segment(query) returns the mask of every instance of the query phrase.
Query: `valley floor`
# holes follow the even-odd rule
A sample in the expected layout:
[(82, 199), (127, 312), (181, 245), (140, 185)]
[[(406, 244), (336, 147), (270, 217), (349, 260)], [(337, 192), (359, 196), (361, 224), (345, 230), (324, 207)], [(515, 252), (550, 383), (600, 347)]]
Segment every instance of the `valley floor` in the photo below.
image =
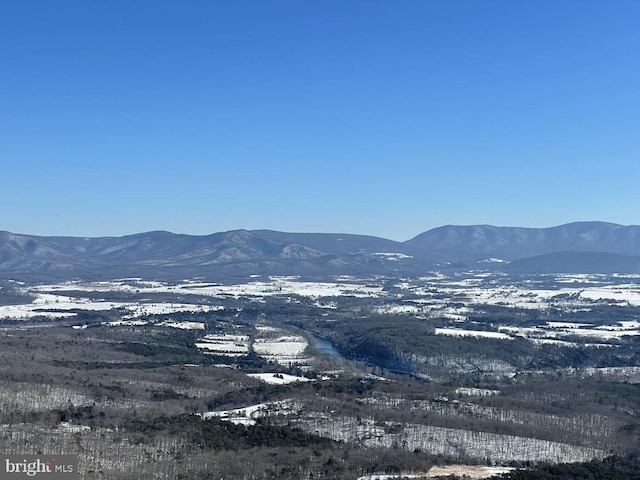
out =
[(5, 282), (0, 288), (12, 302), (0, 306), (0, 450), (6, 453), (78, 453), (83, 478), (138, 479), (127, 471), (147, 472), (148, 478), (307, 478), (350, 479), (415, 472), (461, 475), (462, 470), (429, 470), (436, 465), (471, 463), (464, 474), (499, 473), (484, 467), (512, 468), (546, 462), (576, 462), (635, 452), (640, 442), (640, 278), (631, 276), (577, 275), (543, 276), (509, 276), (476, 272), (446, 276), (436, 272), (420, 278), (346, 278), (320, 282), (288, 277), (253, 279), (244, 284), (223, 285), (191, 281), (169, 283), (132, 279), (40, 285)]

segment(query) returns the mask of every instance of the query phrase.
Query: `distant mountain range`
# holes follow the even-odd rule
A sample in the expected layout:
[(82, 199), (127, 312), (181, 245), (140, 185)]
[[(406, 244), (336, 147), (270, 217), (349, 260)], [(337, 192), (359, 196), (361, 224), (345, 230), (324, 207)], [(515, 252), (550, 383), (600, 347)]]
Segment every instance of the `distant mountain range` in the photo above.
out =
[(40, 280), (52, 278), (111, 278), (129, 276), (165, 278), (185, 278), (198, 276), (218, 279), (255, 274), (318, 276), (353, 275), (418, 275), (436, 269), (487, 269), (526, 273), (560, 272), (571, 273), (640, 273), (640, 226), (626, 226), (601, 222), (579, 222), (548, 228), (497, 227), (488, 225), (460, 226), (444, 226), (427, 231), (403, 243), (376, 237), (345, 234), (290, 233), (267, 230), (238, 230), (203, 236), (182, 235), (159, 231), (119, 237), (84, 238), (31, 236), (0, 231), (0, 276)]

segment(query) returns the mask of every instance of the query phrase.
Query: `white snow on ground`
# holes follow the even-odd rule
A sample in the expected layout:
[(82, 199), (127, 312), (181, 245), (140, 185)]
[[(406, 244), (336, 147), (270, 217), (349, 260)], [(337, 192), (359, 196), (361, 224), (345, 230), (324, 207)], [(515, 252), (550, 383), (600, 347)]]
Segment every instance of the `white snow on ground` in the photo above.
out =
[(187, 312), (201, 312), (216, 311), (224, 308), (225, 307), (216, 306), (189, 304), (184, 304), (170, 303), (148, 303), (126, 304), (122, 304), (122, 306), (131, 312), (127, 317), (129, 318), (150, 315), (169, 314)]
[(459, 336), (482, 337), (487, 338), (502, 339), (506, 339), (510, 340), (514, 338), (504, 333), (498, 332), (483, 331), (473, 330), (468, 330), (453, 328), (435, 328), (435, 335)]
[(425, 299), (445, 298), (449, 301), (460, 301), (470, 306), (477, 305), (496, 305), (529, 309), (547, 309), (553, 307), (587, 308), (595, 303), (603, 304), (618, 303), (634, 305), (640, 305), (640, 283), (619, 283), (621, 278), (602, 275), (542, 275), (535, 279), (512, 284), (505, 284), (505, 276), (498, 274), (468, 272), (451, 276), (437, 276), (424, 279), (425, 286), (413, 281), (404, 281), (395, 286)]
[(419, 308), (417, 314), (425, 315), (431, 318), (447, 318), (458, 322), (462, 322), (468, 319), (468, 314), (472, 312), (472, 309), (465, 307), (451, 307), (447, 306), (447, 302), (441, 299), (430, 299), (424, 298), (422, 299), (412, 299), (411, 303), (419, 305)]
[(613, 302), (620, 302), (635, 306), (640, 306), (640, 285), (634, 284), (630, 284), (626, 285), (619, 285), (585, 289), (580, 292), (580, 297), (585, 299), (596, 300), (609, 300)]
[(613, 331), (627, 331), (636, 330), (640, 327), (640, 323), (634, 320), (635, 321), (622, 321), (615, 325), (605, 325), (596, 327), (597, 329)]
[(278, 328), (266, 325), (256, 325), (255, 327), (258, 332), (277, 332), (281, 329), (278, 329)]
[(34, 288), (41, 292), (52, 292), (64, 290), (101, 291), (117, 291), (136, 292), (141, 294), (150, 293), (173, 293), (212, 296), (231, 296), (235, 297), (246, 296), (298, 295), (315, 298), (319, 297), (340, 296), (370, 297), (383, 295), (383, 287), (376, 285), (365, 285), (354, 283), (338, 282), (334, 283), (326, 282), (310, 282), (300, 281), (295, 277), (270, 277), (269, 282), (252, 282), (241, 284), (227, 285), (190, 281), (185, 281), (176, 285), (172, 285), (156, 282), (146, 285), (137, 283), (133, 286), (122, 281), (82, 283), (67, 283), (56, 285), (46, 285)]
[(358, 477), (357, 480), (381, 480), (404, 479), (424, 479), (428, 478), (426, 474), (400, 473), (402, 474), (374, 474), (362, 476)]
[[(575, 312), (588, 311), (596, 304), (640, 305), (640, 283), (633, 283), (639, 276), (573, 275), (547, 275), (511, 283), (507, 275), (482, 272), (469, 272), (448, 276), (435, 272), (418, 279), (404, 279), (395, 285), (394, 304), (384, 300), (390, 298), (381, 281), (369, 278), (365, 284), (354, 277), (340, 277), (334, 282), (305, 282), (296, 277), (270, 277), (235, 285), (225, 285), (197, 280), (185, 280), (176, 284), (143, 281), (139, 279), (122, 279), (106, 282), (66, 282), (54, 285), (24, 286), (24, 292), (36, 296), (31, 304), (0, 306), (0, 318), (69, 317), (75, 315), (72, 310), (100, 311), (118, 309), (124, 313), (119, 321), (109, 322), (110, 326), (144, 325), (146, 315), (185, 312), (205, 312), (225, 308), (219, 305), (202, 305), (202, 297), (218, 298), (239, 297), (261, 302), (269, 295), (306, 295), (320, 308), (337, 308), (336, 300), (331, 297), (355, 296), (381, 299), (371, 309), (379, 313), (406, 314), (431, 318), (447, 318), (458, 323), (461, 327), (436, 329), (436, 334), (508, 339), (518, 336), (539, 344), (606, 346), (624, 336), (640, 336), (640, 322), (635, 319), (599, 326), (581, 322), (550, 321), (535, 327), (520, 328), (507, 325), (499, 326), (499, 332), (489, 332), (464, 328), (469, 313), (486, 305), (535, 309), (559, 308)], [(257, 337), (254, 347), (257, 353), (268, 359), (285, 365), (306, 364), (310, 361), (303, 353), (307, 345), (304, 338), (283, 338), (291, 335), (264, 324), (256, 327)], [(119, 302), (73, 297), (73, 291), (97, 293), (115, 291), (141, 294), (180, 294), (181, 302)], [(238, 347), (233, 341), (200, 339), (196, 344), (203, 352), (213, 354), (246, 355), (252, 347), (247, 340)], [(203, 329), (203, 323), (182, 323), (169, 320), (160, 325), (176, 328)], [(575, 337), (583, 337), (588, 343), (576, 342)], [(389, 256), (393, 252), (377, 252)], [(193, 304), (187, 300), (192, 294)]]
[(307, 339), (302, 336), (289, 334), (284, 330), (279, 328), (262, 325), (258, 325), (257, 331), (258, 337), (254, 339), (254, 342), (252, 346), (255, 353), (269, 361), (272, 361), (285, 366), (298, 365), (308, 365), (313, 361), (308, 357), (304, 353), (308, 345)]
[(106, 325), (114, 327), (119, 326), (143, 326), (148, 324), (149, 322), (145, 320), (120, 320), (118, 321), (106, 322)]
[(440, 477), (457, 476), (455, 477), (474, 479), (482, 479), (511, 472), (516, 469), (512, 467), (500, 467), (461, 465), (450, 465), (448, 466), (435, 466), (430, 469), (427, 474), (427, 478)]
[(41, 312), (37, 311), (28, 305), (11, 305), (9, 306), (0, 306), (0, 318), (21, 319), (26, 319), (41, 316), (52, 318), (65, 317), (72, 317), (76, 315), (75, 313), (45, 312)]
[[(590, 324), (565, 322), (548, 322), (546, 326), (530, 327), (518, 327), (506, 325), (501, 325), (498, 327), (499, 331), (526, 338), (538, 344), (554, 344), (565, 346), (606, 347), (610, 347), (612, 344), (594, 343), (577, 343), (571, 339), (577, 337), (583, 337), (592, 338), (603, 341), (608, 340), (615, 340), (627, 335), (634, 336), (640, 335), (640, 329), (636, 328), (630, 329), (618, 324), (613, 326), (602, 326), (594, 327)], [(635, 322), (631, 321), (629, 322), (619, 322), (620, 324), (624, 323), (627, 327), (635, 327)], [(563, 340), (566, 336), (570, 340)]]
[(4, 306), (0, 307), (0, 318), (29, 318), (41, 315), (53, 318), (67, 316), (74, 316), (75, 313), (65, 311), (72, 310), (103, 311), (119, 307), (121, 304), (113, 302), (94, 301), (82, 298), (76, 298), (67, 296), (51, 294), (37, 293), (35, 298), (31, 303), (19, 305)]
[(434, 466), (426, 473), (411, 473), (411, 472), (396, 474), (374, 474), (361, 476), (356, 480), (382, 480), (405, 479), (421, 479), (453, 477), (458, 478), (463, 478), (471, 480), (479, 480), (502, 474), (508, 473), (516, 469), (512, 467), (496, 467), (472, 465), (450, 465), (448, 466)]
[(460, 395), (477, 396), (488, 396), (497, 395), (501, 393), (499, 390), (482, 389), (478, 388), (474, 388), (459, 387), (454, 392)]
[(378, 307), (373, 310), (378, 313), (385, 314), (413, 314), (421, 312), (421, 307), (414, 305), (404, 304), (406, 305), (383, 305)]
[(636, 336), (640, 335), (640, 330), (608, 330), (603, 327), (597, 327), (592, 329), (579, 329), (571, 330), (571, 335), (589, 337), (603, 339), (618, 339), (624, 336)]
[(624, 329), (636, 329), (640, 328), (640, 323), (636, 320), (632, 320), (634, 321), (622, 321), (618, 322), (622, 327)]
[(249, 336), (243, 335), (230, 335), (224, 334), (218, 335), (212, 334), (208, 334), (195, 343), (196, 348), (202, 350), (206, 353), (229, 356), (241, 356), (249, 354), (250, 342)]
[[(559, 346), (570, 347), (591, 346), (586, 344), (581, 344), (574, 342), (567, 341), (554, 339), (542, 338), (528, 338), (532, 343), (541, 345), (543, 344), (554, 345)], [(598, 344), (598, 346), (605, 346), (610, 347), (610, 344)]]
[(60, 422), (58, 426), (59, 429), (69, 432), (76, 433), (83, 433), (91, 430), (91, 427), (82, 425), (73, 424), (69, 422)]
[(338, 307), (337, 306), (336, 302), (331, 301), (329, 302), (323, 303), (319, 301), (315, 301), (314, 305), (319, 308), (330, 309), (335, 309)]
[(297, 382), (308, 382), (313, 380), (303, 377), (297, 376), (281, 373), (256, 373), (252, 374), (247, 374), (247, 376), (261, 380), (268, 384), (282, 385)]
[(293, 400), (281, 400), (283, 401), (269, 402), (223, 411), (212, 411), (203, 413), (198, 415), (205, 419), (215, 417), (232, 422), (237, 424), (252, 425), (256, 424), (256, 419), (266, 416), (273, 415), (288, 415), (298, 413), (301, 409), (301, 405), (297, 402)]
[(605, 275), (587, 274), (561, 274), (556, 276), (555, 281), (558, 283), (564, 283), (569, 284), (573, 283), (580, 284), (580, 283), (597, 284), (602, 283), (605, 279)]
[(380, 257), (388, 260), (397, 261), (401, 259), (409, 259), (414, 257), (412, 256), (400, 253), (392, 252), (378, 252), (376, 253), (372, 253), (372, 255)]
[(477, 263), (511, 263), (508, 261), (503, 259), (492, 257), (482, 260), (481, 260)]
[(231, 345), (226, 347), (216, 346), (206, 343), (196, 343), (195, 346), (200, 349), (206, 351), (205, 353), (222, 355), (227, 356), (234, 357), (247, 355), (247, 351), (245, 347), (239, 346), (235, 346)]
[[(78, 309), (89, 310), (129, 309), (131, 317), (154, 314), (164, 314), (187, 311), (204, 312), (224, 308), (220, 306), (195, 304), (204, 296), (215, 298), (244, 297), (258, 301), (269, 296), (284, 296), (299, 295), (314, 299), (319, 307), (334, 308), (335, 304), (330, 304), (330, 297), (343, 297), (347, 296), (384, 298), (388, 295), (383, 286), (374, 280), (369, 280), (369, 284), (358, 283), (354, 277), (343, 277), (334, 282), (315, 282), (301, 281), (295, 277), (271, 277), (267, 280), (231, 285), (223, 285), (192, 280), (186, 280), (176, 284), (157, 282), (145, 282), (138, 279), (124, 279), (108, 282), (67, 282), (59, 284), (27, 287), (26, 291), (36, 295), (36, 300), (31, 304), (0, 307), (0, 318), (27, 318), (38, 315), (58, 316), (71, 315), (64, 310)], [(620, 303), (640, 305), (640, 284), (634, 283), (615, 284), (621, 280), (628, 282), (627, 277), (612, 277), (593, 275), (552, 275), (540, 277), (545, 281), (533, 282), (522, 282), (517, 285), (502, 285), (503, 275), (483, 272), (471, 272), (464, 275), (454, 275), (450, 277), (435, 273), (431, 276), (420, 279), (399, 282), (396, 286), (412, 297), (412, 303), (425, 305), (442, 304), (453, 301), (470, 305), (497, 305), (530, 309), (546, 309), (552, 306), (588, 307), (594, 303)], [(105, 302), (71, 297), (63, 292), (75, 291), (100, 292), (118, 291), (141, 294), (177, 294), (194, 296), (194, 303), (149, 303)], [(420, 313), (412, 307), (380, 306), (382, 313)], [(381, 256), (396, 255), (391, 252), (378, 252)], [(546, 288), (532, 288), (536, 285), (544, 284)], [(38, 308), (44, 312), (34, 313)], [(50, 311), (61, 309), (62, 313)], [(550, 287), (555, 282), (556, 288)]]
[[(22, 305), (0, 306), (0, 318), (9, 318), (24, 319), (39, 316), (47, 316), (52, 318), (76, 315), (67, 311), (76, 309), (92, 311), (103, 311), (122, 308), (130, 311), (129, 317), (158, 314), (166, 314), (182, 312), (205, 312), (223, 309), (224, 307), (198, 304), (163, 302), (150, 303), (101, 301), (65, 295), (57, 293), (70, 291), (89, 292), (109, 292), (116, 291), (141, 294), (158, 293), (218, 297), (252, 297), (256, 299), (277, 295), (287, 296), (298, 295), (316, 299), (324, 297), (373, 297), (386, 296), (382, 286), (342, 282), (303, 282), (294, 277), (271, 277), (268, 282), (252, 282), (234, 285), (223, 285), (185, 280), (181, 284), (173, 285), (160, 282), (144, 282), (137, 279), (125, 279), (106, 282), (66, 282), (57, 284), (33, 286), (25, 289), (36, 296), (32, 303)], [(328, 308), (333, 308), (329, 303)]]
[(253, 348), (256, 353), (269, 361), (273, 361), (279, 364), (289, 366), (297, 364), (307, 364), (311, 361), (308, 357), (304, 356), (304, 352), (308, 345), (307, 341), (304, 337), (286, 335), (273, 338), (258, 338), (254, 340)]
[(507, 325), (498, 325), (498, 330), (502, 332), (508, 332), (513, 335), (528, 338), (542, 338), (551, 337), (555, 338), (559, 337), (562, 333), (559, 329), (555, 329), (547, 330), (541, 327), (519, 327)]
[(618, 381), (623, 381), (629, 383), (636, 384), (640, 384), (640, 367), (590, 367), (582, 369), (572, 369), (574, 374), (579, 373), (588, 376), (604, 376), (608, 378), (614, 378)]
[(369, 286), (354, 284), (341, 283), (307, 282), (294, 281), (279, 278), (267, 283), (261, 282), (219, 287), (210, 293), (214, 295), (225, 294), (235, 296), (257, 296), (280, 295), (298, 295), (312, 298), (348, 296), (359, 297), (374, 297), (382, 295), (382, 286)]
[(268, 356), (297, 356), (303, 353), (309, 344), (304, 337), (298, 336), (282, 336), (271, 339), (266, 339), (260, 338), (255, 340), (253, 347), (257, 354)]
[(483, 459), (491, 458), (495, 462), (505, 462), (526, 460), (534, 462), (567, 462), (585, 461), (606, 456), (606, 452), (593, 448), (518, 436), (448, 428), (419, 424), (391, 424), (399, 428), (398, 433), (387, 433), (385, 427), (372, 418), (337, 416), (319, 413), (292, 420), (292, 425), (333, 439), (356, 443), (368, 447), (391, 448), (395, 445), (403, 444), (405, 450), (421, 449), (435, 455), (459, 455), (461, 445), (469, 458)]
[[(0, 318), (8, 318), (23, 319), (41, 316), (53, 318), (62, 317), (71, 317), (77, 315), (70, 310), (97, 311), (106, 311), (116, 309), (124, 309), (131, 312), (123, 318), (132, 318), (155, 314), (166, 314), (184, 312), (203, 312), (219, 310), (225, 308), (221, 306), (215, 306), (195, 304), (175, 303), (170, 302), (159, 303), (120, 302), (93, 300), (80, 297), (72, 297), (65, 295), (59, 295), (51, 293), (38, 293), (31, 303), (19, 305), (0, 306)], [(59, 286), (59, 290), (66, 290), (70, 288), (67, 284)], [(56, 286), (48, 286), (50, 292), (56, 291)], [(41, 290), (42, 286), (34, 287), (34, 291)], [(101, 285), (104, 290), (107, 285)]]
[(204, 330), (206, 325), (202, 322), (192, 322), (184, 321), (180, 322), (170, 321), (165, 321), (157, 324), (159, 326), (164, 326), (172, 328), (182, 329), (189, 330)]
[(576, 328), (587, 327), (591, 325), (591, 324), (571, 322), (550, 321), (545, 324), (549, 328), (561, 328), (565, 329), (570, 328)]
[(442, 311), (437, 314), (437, 316), (441, 318), (445, 318), (456, 321), (457, 322), (464, 322), (468, 317), (464, 315), (462, 315), (451, 313), (447, 313), (446, 311)]

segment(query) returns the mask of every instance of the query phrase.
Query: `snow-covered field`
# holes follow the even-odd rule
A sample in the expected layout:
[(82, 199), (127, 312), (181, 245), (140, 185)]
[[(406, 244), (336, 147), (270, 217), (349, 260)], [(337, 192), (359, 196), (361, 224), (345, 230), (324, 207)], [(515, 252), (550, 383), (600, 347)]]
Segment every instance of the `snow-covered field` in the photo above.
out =
[[(496, 325), (494, 331), (484, 331), (466, 323), (475, 310), (490, 306), (544, 311), (552, 309), (573, 312), (588, 312), (596, 306), (610, 305), (625, 306), (640, 306), (640, 277), (631, 275), (617, 276), (595, 275), (542, 275), (537, 277), (513, 279), (505, 275), (478, 271), (447, 276), (436, 272), (422, 278), (398, 280), (389, 290), (383, 281), (357, 279), (353, 277), (341, 277), (332, 282), (312, 282), (293, 277), (270, 277), (265, 280), (257, 278), (245, 283), (226, 285), (196, 280), (185, 280), (174, 284), (133, 278), (99, 282), (65, 282), (57, 284), (22, 287), (23, 292), (33, 295), (33, 301), (20, 305), (0, 306), (0, 319), (25, 319), (41, 316), (56, 318), (74, 317), (79, 311), (114, 311), (120, 318), (107, 323), (112, 326), (144, 325), (148, 316), (186, 312), (206, 312), (224, 310), (222, 302), (229, 298), (260, 302), (273, 295), (290, 299), (295, 296), (309, 298), (318, 309), (337, 309), (341, 300), (349, 297), (371, 299), (371, 311), (380, 314), (409, 315), (427, 320), (433, 318), (445, 319), (456, 324), (436, 329), (436, 334), (442, 335), (500, 339), (525, 338), (539, 344), (576, 345), (576, 339), (582, 337), (591, 346), (605, 346), (623, 337), (640, 335), (640, 322), (634, 318), (607, 325), (593, 325), (588, 322), (549, 321), (534, 327), (518, 327), (508, 324)], [(287, 332), (277, 335), (259, 328), (252, 346), (223, 350), (230, 355), (245, 355), (250, 347), (266, 359), (285, 365), (304, 364), (307, 360), (304, 354), (307, 344), (303, 337), (288, 338)], [(112, 301), (98, 298), (102, 292), (107, 299), (109, 292), (123, 292), (140, 296), (141, 301)], [(166, 320), (158, 326), (187, 329), (205, 329), (204, 323), (188, 323)], [(198, 348), (211, 352), (221, 352), (222, 342), (198, 341)], [(143, 300), (157, 294), (180, 296), (180, 302)], [(393, 258), (396, 254), (381, 252), (380, 257)], [(90, 292), (92, 298), (83, 297)]]
[(301, 404), (294, 400), (281, 400), (283, 401), (269, 402), (252, 405), (235, 409), (220, 411), (212, 411), (199, 414), (204, 419), (216, 417), (236, 424), (251, 425), (255, 425), (258, 418), (277, 415), (280, 416), (292, 415), (300, 412), (302, 408)]
[[(26, 319), (38, 316), (69, 318), (81, 311), (111, 311), (104, 324), (114, 328), (152, 325), (169, 329), (194, 330), (194, 346), (220, 366), (239, 367), (239, 357), (255, 354), (280, 366), (294, 366), (304, 370), (324, 362), (308, 357), (308, 340), (292, 326), (282, 327), (280, 317), (269, 318), (269, 313), (280, 310), (265, 308), (256, 325), (250, 315), (229, 321), (246, 303), (268, 301), (269, 297), (281, 297), (272, 303), (279, 308), (283, 299), (298, 302), (321, 322), (342, 321), (348, 308), (364, 319), (369, 314), (404, 315), (430, 322), (436, 335), (499, 340), (501, 345), (514, 345), (523, 338), (535, 343), (573, 347), (613, 348), (626, 336), (640, 336), (640, 319), (620, 314), (610, 321), (581, 313), (598, 307), (613, 305), (620, 307), (640, 306), (640, 278), (587, 275), (570, 275), (510, 278), (500, 274), (471, 273), (447, 276), (437, 273), (417, 279), (379, 280), (344, 277), (334, 281), (310, 282), (291, 277), (274, 277), (230, 285), (185, 280), (174, 284), (127, 279), (110, 282), (66, 283), (23, 288), (35, 300), (21, 305), (0, 306), (0, 319)], [(531, 438), (417, 424), (409, 424), (386, 429), (380, 423), (333, 417), (327, 413), (306, 412), (292, 422), (311, 432), (372, 447), (402, 447), (453, 456), (462, 454), (495, 461), (517, 460), (554, 461), (587, 459), (604, 455), (602, 450)], [(301, 413), (301, 406), (288, 400), (200, 414), (205, 418), (216, 417), (251, 426), (261, 416)], [(562, 373), (568, 375), (622, 379), (631, 383), (640, 383), (639, 367), (610, 368)], [(273, 365), (248, 376), (268, 384), (279, 385), (314, 381), (309, 378), (276, 372), (283, 369)], [(474, 408), (467, 403), (471, 397), (502, 395), (498, 390), (461, 387), (454, 390), (456, 414)], [(71, 396), (39, 386), (34, 392), (48, 398), (57, 407), (71, 400), (80, 404), (89, 402), (84, 392), (76, 392)], [(488, 367), (472, 358), (475, 368), (498, 375), (515, 375), (515, 366), (488, 359)], [(464, 370), (471, 360), (445, 357), (425, 359), (425, 365)], [(20, 406), (34, 396), (5, 392), (0, 403)], [(223, 311), (229, 309), (224, 315), (194, 316), (193, 321), (185, 321), (175, 313)], [(486, 322), (475, 314), (493, 311), (500, 313)], [(484, 410), (472, 417), (495, 420)], [(511, 324), (511, 311), (525, 319)], [(463, 474), (473, 478), (483, 478), (468, 468)], [(442, 475), (461, 475), (458, 470), (442, 470)], [(92, 327), (76, 320), (74, 328), (80, 329)], [(240, 372), (226, 372), (245, 380)], [(438, 408), (449, 408), (444, 402), (438, 401)], [(169, 316), (160, 319), (152, 317), (161, 313)], [(381, 253), (381, 257), (392, 258), (390, 253)], [(108, 295), (113, 292), (122, 292), (128, 295)]]
[(163, 326), (180, 329), (187, 330), (204, 330), (206, 325), (202, 322), (178, 321), (165, 321), (157, 324), (159, 326)]
[(462, 478), (475, 479), (482, 479), (494, 476), (509, 473), (515, 469), (512, 467), (497, 467), (470, 465), (450, 465), (448, 466), (433, 466), (427, 473), (427, 478), (442, 477), (454, 476)]
[(246, 355), (249, 353), (250, 345), (250, 339), (248, 335), (237, 335), (223, 334), (219, 335), (209, 334), (201, 338), (195, 345), (195, 347), (207, 353), (232, 357), (237, 357)]
[(501, 332), (513, 337), (517, 336), (527, 338), (537, 343), (545, 343), (563, 345), (567, 346), (576, 345), (575, 341), (571, 341), (563, 340), (563, 338), (575, 339), (577, 337), (583, 337), (587, 340), (595, 341), (595, 343), (588, 343), (581, 342), (582, 346), (604, 347), (612, 345), (605, 343), (599, 343), (605, 341), (619, 339), (625, 336), (636, 336), (640, 335), (640, 327), (636, 321), (623, 321), (609, 325), (595, 326), (585, 323), (557, 322), (549, 322), (545, 325), (534, 327), (518, 327), (506, 325), (500, 325), (498, 328)]
[(387, 314), (418, 314), (422, 312), (422, 308), (418, 306), (409, 304), (402, 304), (398, 305), (383, 305), (375, 309), (376, 313)]
[(120, 309), (124, 311), (123, 318), (136, 318), (141, 316), (187, 312), (205, 312), (218, 310), (224, 307), (196, 304), (174, 303), (173, 302), (159, 303), (116, 302), (110, 301), (91, 300), (81, 297), (72, 297), (50, 293), (35, 293), (36, 297), (32, 303), (18, 305), (0, 306), (0, 318), (21, 319), (27, 319), (40, 316), (52, 318), (69, 317), (77, 316), (75, 311), (106, 311)]
[[(6, 318), (25, 319), (38, 316), (53, 317), (70, 317), (76, 315), (70, 310), (102, 311), (111, 310), (123, 306), (122, 303), (103, 301), (93, 301), (83, 298), (70, 297), (65, 295), (59, 295), (51, 293), (35, 293), (35, 299), (30, 303), (19, 305), (0, 306), (0, 318)], [(133, 304), (127, 304), (133, 307)]]
[[(380, 297), (385, 295), (382, 285), (367, 285), (342, 281), (332, 282), (314, 282), (300, 281), (294, 277), (270, 277), (269, 281), (256, 281), (232, 285), (198, 282), (186, 280), (177, 284), (171, 284), (160, 282), (148, 282), (137, 279), (124, 279), (105, 282), (72, 282), (24, 287), (24, 292), (36, 296), (32, 302), (20, 305), (0, 306), (0, 318), (25, 319), (41, 316), (55, 318), (75, 316), (74, 310), (99, 311), (122, 309), (125, 317), (133, 318), (147, 315), (168, 314), (182, 312), (206, 312), (224, 309), (221, 305), (202, 304), (202, 297), (210, 297), (211, 301), (228, 298), (247, 298), (251, 300), (258, 300), (273, 296), (300, 296), (315, 299), (330, 297)], [(180, 295), (183, 301), (179, 303), (171, 302), (123, 302), (89, 299), (81, 295), (69, 296), (73, 291), (83, 293), (94, 293), (124, 292), (142, 296), (150, 294)], [(193, 295), (193, 303), (185, 303), (183, 299)]]
[(254, 373), (252, 374), (247, 374), (247, 376), (261, 380), (268, 384), (280, 385), (293, 383), (298, 382), (308, 382), (313, 380), (305, 377), (291, 375), (283, 373)]
[[(562, 346), (611, 347), (612, 343), (605, 343), (609, 341), (619, 339), (625, 336), (640, 336), (640, 330), (636, 321), (620, 322), (612, 325), (594, 326), (586, 323), (554, 322), (549, 322), (545, 325), (533, 327), (521, 327), (506, 325), (498, 325), (498, 332), (474, 330), (470, 328), (435, 328), (435, 334), (461, 337), (464, 336), (480, 338), (488, 338), (508, 340), (518, 338), (525, 338), (537, 344), (552, 344)], [(584, 341), (578, 343), (574, 340), (579, 337), (583, 337)]]
[(400, 260), (413, 258), (413, 256), (395, 252), (379, 252), (375, 253), (371, 254), (387, 260), (395, 261), (399, 261)]
[[(29, 318), (37, 315), (54, 316), (72, 315), (74, 309), (99, 311), (120, 308), (126, 310), (131, 317), (189, 311), (202, 312), (223, 309), (222, 305), (214, 305), (216, 299), (243, 298), (258, 300), (273, 296), (301, 296), (316, 300), (325, 299), (319, 306), (335, 308), (329, 298), (377, 298), (383, 300), (390, 297), (382, 282), (368, 281), (359, 283), (352, 277), (340, 278), (333, 282), (316, 282), (302, 281), (294, 277), (274, 277), (265, 280), (229, 285), (186, 280), (175, 284), (142, 281), (138, 279), (125, 279), (106, 282), (66, 282), (55, 284), (24, 287), (24, 291), (36, 296), (34, 302), (22, 305), (0, 306), (0, 318)], [(471, 308), (475, 305), (497, 305), (529, 309), (544, 309), (552, 307), (588, 307), (594, 304), (610, 304), (640, 306), (640, 283), (633, 282), (639, 278), (629, 276), (575, 275), (539, 276), (540, 280), (511, 283), (502, 275), (483, 272), (471, 272), (464, 275), (445, 276), (435, 273), (431, 276), (418, 279), (406, 279), (394, 285), (404, 293), (394, 296), (396, 302), (406, 296), (406, 303), (382, 304), (377, 307), (381, 313), (420, 313), (424, 310), (443, 308), (452, 302), (460, 302)], [(181, 295), (182, 302), (116, 302), (84, 298), (81, 294), (70, 296), (74, 292), (96, 293), (121, 292), (143, 296), (149, 294)], [(184, 302), (190, 296), (194, 297), (193, 303)], [(206, 305), (202, 303), (202, 298), (210, 298)], [(465, 314), (453, 313), (463, 318)]]
[(254, 350), (260, 355), (270, 359), (273, 358), (297, 358), (302, 354), (308, 345), (308, 343), (304, 337), (298, 336), (290, 336), (287, 335), (274, 338), (259, 338), (254, 341)]
[(551, 306), (589, 306), (595, 303), (640, 306), (640, 276), (613, 276), (580, 274), (570, 275), (542, 275), (535, 281), (510, 282), (508, 277), (501, 274), (488, 274), (484, 272), (470, 272), (449, 277), (441, 275), (420, 278), (418, 282), (405, 280), (396, 284), (396, 288), (404, 289), (407, 295), (412, 294), (425, 299), (438, 299), (444, 297), (451, 301), (455, 299), (463, 300), (470, 305), (498, 305), (529, 309), (545, 309)]
[(500, 394), (500, 390), (484, 389), (478, 388), (459, 387), (454, 392), (460, 395), (477, 396), (491, 396)]
[[(255, 336), (252, 340), (249, 335), (227, 334), (208, 334), (198, 340), (195, 344), (197, 348), (206, 353), (231, 357), (237, 357), (247, 355), (252, 350), (258, 355), (277, 364), (288, 366), (295, 365), (303, 367), (312, 364), (312, 359), (304, 353), (308, 346), (308, 342), (303, 336), (293, 335), (280, 328), (264, 325), (256, 325), (255, 330)], [(271, 374), (272, 379), (266, 377), (262, 380), (272, 383), (289, 383), (283, 379), (291, 377), (276, 378)]]
[(479, 480), (502, 474), (509, 473), (515, 469), (512, 467), (496, 467), (469, 465), (450, 465), (446, 466), (435, 466), (425, 473), (411, 473), (411, 472), (396, 474), (374, 474), (361, 476), (356, 480), (382, 480), (405, 479), (416, 479), (447, 478), (452, 477), (473, 480)]
[(467, 336), (481, 338), (508, 339), (512, 339), (514, 338), (504, 333), (498, 332), (483, 331), (473, 330), (469, 330), (454, 328), (435, 328), (435, 335), (460, 336)]
[(33, 291), (52, 293), (58, 291), (66, 291), (75, 290), (89, 292), (101, 292), (116, 291), (141, 294), (160, 293), (167, 293), (216, 297), (264, 297), (278, 295), (296, 295), (314, 298), (339, 296), (372, 297), (384, 295), (382, 286), (356, 283), (349, 283), (344, 281), (328, 282), (317, 282), (301, 281), (295, 277), (282, 277), (275, 276), (269, 277), (269, 281), (254, 281), (246, 283), (230, 285), (190, 281), (186, 280), (177, 284), (168, 284), (161, 282), (143, 282), (123, 280), (118, 280), (110, 282), (90, 282), (80, 283), (72, 282), (34, 287)]
[(304, 353), (308, 346), (308, 343), (305, 337), (298, 335), (290, 335), (286, 331), (275, 328), (262, 326), (258, 325), (258, 334), (253, 344), (253, 350), (268, 361), (272, 361), (281, 365), (289, 366), (294, 365), (310, 365), (311, 359)]

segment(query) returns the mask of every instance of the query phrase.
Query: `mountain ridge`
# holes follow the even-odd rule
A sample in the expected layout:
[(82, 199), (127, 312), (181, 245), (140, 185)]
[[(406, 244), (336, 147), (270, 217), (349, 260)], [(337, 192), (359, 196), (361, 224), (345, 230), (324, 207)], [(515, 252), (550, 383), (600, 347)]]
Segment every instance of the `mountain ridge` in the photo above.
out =
[[(201, 273), (232, 275), (236, 273), (308, 275), (414, 275), (441, 268), (479, 268), (479, 263), (489, 258), (502, 260), (482, 267), (515, 271), (549, 271), (560, 267), (588, 271), (606, 266), (610, 269), (637, 272), (635, 257), (640, 257), (640, 226), (593, 221), (571, 223), (545, 228), (521, 227), (498, 227), (490, 225), (447, 225), (428, 230), (407, 241), (401, 242), (373, 236), (338, 233), (293, 233), (270, 230), (251, 230), (241, 229), (202, 235), (179, 234), (160, 230), (116, 237), (78, 237), (26, 235), (0, 231), (0, 274), (5, 276), (36, 275), (53, 275), (94, 276), (104, 272), (135, 273), (136, 269), (153, 275)], [(605, 261), (603, 254), (618, 255)]]

